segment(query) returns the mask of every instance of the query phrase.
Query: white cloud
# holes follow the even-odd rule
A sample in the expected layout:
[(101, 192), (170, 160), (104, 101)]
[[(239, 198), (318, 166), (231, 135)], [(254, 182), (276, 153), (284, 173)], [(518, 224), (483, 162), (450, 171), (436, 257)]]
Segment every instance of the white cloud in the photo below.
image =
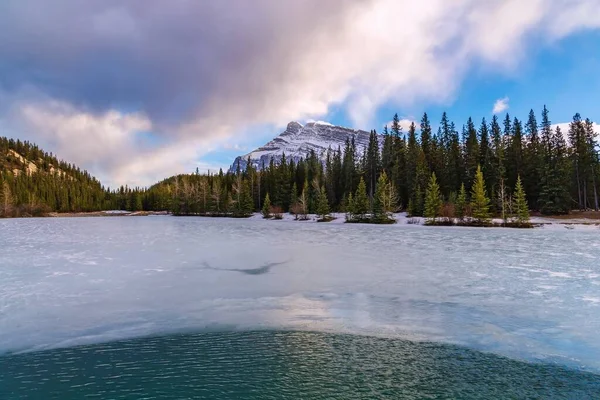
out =
[(179, 173), (191, 172), (197, 167), (203, 171), (209, 170), (214, 171), (228, 166), (198, 162), (199, 158), (216, 147), (219, 141), (219, 136), (191, 138), (187, 137), (164, 144), (160, 142), (161, 138), (148, 138), (143, 135), (153, 128), (152, 123), (143, 113), (124, 113), (112, 110), (100, 115), (95, 115), (61, 102), (48, 100), (44, 102), (22, 104), (13, 106), (13, 114), (16, 128), (31, 140), (46, 143), (44, 150), (51, 151), (62, 159), (87, 168), (93, 171), (103, 184), (113, 187), (123, 184), (134, 186), (146, 186), (166, 177)]
[(501, 113), (505, 111), (509, 108), (509, 98), (507, 97), (503, 97), (505, 98), (499, 99), (497, 100), (494, 105), (492, 113), (497, 114)]
[[(563, 122), (561, 123), (553, 124), (551, 129), (556, 129), (556, 127), (560, 127), (562, 133), (567, 143), (569, 143), (569, 139), (568, 134), (569, 134), (570, 122)], [(600, 134), (600, 125), (597, 123), (593, 123), (594, 131)]]
[[(407, 132), (409, 129), (413, 121), (418, 128), (419, 124), (411, 117), (404, 117), (399, 120), (399, 124), (402, 129), (403, 132)], [(393, 121), (389, 121), (386, 125), (390, 130), (393, 123)]]

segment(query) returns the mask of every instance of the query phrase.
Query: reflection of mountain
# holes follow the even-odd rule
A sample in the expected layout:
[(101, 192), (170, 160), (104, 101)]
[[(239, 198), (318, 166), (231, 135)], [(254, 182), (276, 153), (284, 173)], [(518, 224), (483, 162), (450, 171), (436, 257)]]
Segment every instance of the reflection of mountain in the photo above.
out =
[(258, 168), (269, 165), (271, 159), (278, 162), (284, 153), (288, 160), (292, 159), (297, 162), (300, 158), (304, 158), (312, 150), (318, 155), (323, 157), (329, 147), (333, 150), (344, 149), (344, 145), (347, 139), (354, 138), (357, 147), (360, 151), (367, 146), (369, 138), (369, 132), (337, 126), (322, 122), (310, 122), (303, 126), (297, 122), (290, 122), (285, 131), (271, 141), (248, 154), (237, 157), (229, 171), (234, 172), (239, 164), (241, 170), (245, 169), (249, 157), (253, 165)]

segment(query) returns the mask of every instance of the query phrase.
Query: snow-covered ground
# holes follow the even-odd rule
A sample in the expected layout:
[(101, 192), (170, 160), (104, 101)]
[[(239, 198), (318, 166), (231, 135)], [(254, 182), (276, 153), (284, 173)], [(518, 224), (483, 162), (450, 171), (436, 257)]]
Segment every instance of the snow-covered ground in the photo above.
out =
[(257, 216), (248, 220), (166, 216), (153, 218), (73, 218), (0, 220), (0, 352), (32, 350), (172, 332), (223, 329), (276, 328), (343, 332), (455, 343), (516, 358), (531, 360), (547, 360), (600, 372), (600, 235), (592, 229), (500, 229), (425, 227), (401, 223), (391, 226), (343, 224), (343, 216), (331, 223), (267, 221)]

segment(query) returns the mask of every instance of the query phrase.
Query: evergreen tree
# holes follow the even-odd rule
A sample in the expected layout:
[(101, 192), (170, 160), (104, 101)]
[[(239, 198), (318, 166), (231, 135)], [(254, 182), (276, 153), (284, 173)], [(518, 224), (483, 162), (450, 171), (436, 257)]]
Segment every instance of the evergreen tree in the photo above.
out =
[(455, 206), (455, 213), (458, 218), (462, 221), (466, 215), (467, 199), (466, 191), (465, 186), (466, 185), (462, 184), (458, 195), (457, 198)]
[(263, 217), (267, 219), (272, 217), (271, 212), (271, 202), (270, 198), (269, 193), (267, 193), (264, 200), (263, 205), (262, 211)]
[(356, 211), (354, 199), (352, 194), (351, 192), (348, 196), (346, 207), (346, 221), (348, 221), (353, 220), (356, 213)]
[(297, 186), (296, 182), (294, 182), (292, 188), (290, 196), (291, 196), (289, 202), (291, 212), (294, 212), (294, 207), (298, 202), (298, 193)]
[(516, 183), (514, 198), (514, 204), (513, 208), (515, 212), (516, 218), (516, 222), (520, 225), (529, 224), (529, 210), (526, 198), (525, 192), (521, 183), (520, 175)]
[(377, 197), (381, 205), (384, 214), (387, 217), (392, 213), (396, 211), (398, 206), (398, 197), (397, 190), (392, 182), (389, 181), (387, 174), (382, 173), (378, 180), (378, 184), (379, 194)]
[(546, 145), (547, 154), (543, 172), (543, 179), (539, 196), (539, 206), (542, 213), (547, 215), (566, 214), (569, 212), (571, 204), (571, 196), (569, 192), (570, 183), (569, 178), (570, 173), (569, 168), (569, 162), (567, 158), (567, 154), (566, 143), (560, 127), (556, 127), (556, 130), (551, 134)]
[(489, 184), (488, 190), (492, 193), (496, 193), (498, 190), (501, 183), (505, 178), (506, 171), (505, 168), (505, 157), (504, 140), (503, 140), (501, 128), (496, 115), (494, 115), (491, 124), (491, 162), (492, 166), (490, 176), (488, 180)]
[(516, 184), (517, 176), (523, 175), (524, 171), (523, 166), (523, 152), (522, 129), (521, 122), (515, 117), (510, 134), (509, 145), (507, 149), (507, 183), (509, 187), (514, 187)]
[(373, 204), (373, 216), (374, 222), (386, 222), (389, 218), (389, 213), (393, 212), (393, 210), (397, 201), (396, 193), (395, 189), (388, 179), (387, 175), (384, 171), (379, 177), (377, 183), (375, 196)]
[(466, 128), (465, 157), (466, 177), (468, 186), (472, 184), (476, 171), (480, 164), (479, 143), (478, 144), (477, 132), (475, 128), (474, 124), (471, 118), (469, 118)]
[(537, 209), (539, 187), (541, 180), (540, 174), (543, 168), (543, 155), (539, 139), (537, 122), (534, 111), (530, 110), (528, 120), (526, 125), (527, 141), (524, 157), (524, 172), (526, 179), (523, 179), (523, 183), (528, 194), (529, 203), (533, 208)]
[(251, 216), (254, 211), (254, 203), (251, 192), (250, 185), (248, 181), (244, 181), (242, 192), (241, 201), (241, 214), (244, 216)]
[(388, 130), (388, 126), (386, 125), (383, 131), (383, 145), (381, 153), (381, 165), (384, 172), (389, 176), (391, 176), (393, 170), (394, 164), (394, 137), (390, 134)]
[(485, 178), (486, 188), (491, 190), (493, 186), (492, 179), (493, 175), (494, 165), (492, 165), (492, 157), (489, 136), (488, 126), (485, 118), (483, 118), (479, 132), (480, 141), (479, 146), (479, 163), (481, 166), (483, 174)]
[(378, 139), (376, 131), (372, 130), (369, 139), (369, 143), (366, 151), (365, 164), (365, 169), (366, 175), (368, 182), (368, 190), (369, 196), (372, 202), (380, 166), (380, 156)]
[(420, 127), (421, 135), (421, 148), (424, 154), (425, 160), (425, 164), (430, 171), (433, 170), (433, 166), (432, 135), (432, 130), (428, 116), (425, 112), (421, 121)]
[(320, 192), (319, 198), (318, 201), (317, 212), (321, 220), (323, 221), (327, 220), (328, 217), (330, 213), (330, 209), (328, 200), (325, 188), (326, 187), (322, 186)]
[(486, 192), (484, 177), (480, 166), (478, 166), (476, 172), (474, 181), (472, 187), (471, 202), (472, 216), (478, 224), (484, 225), (490, 223), (490, 209), (489, 211), (490, 202)]
[(361, 220), (366, 218), (366, 214), (368, 214), (370, 209), (369, 205), (369, 201), (366, 190), (366, 185), (364, 179), (361, 178), (356, 192), (353, 200), (354, 206), (354, 214)]
[(424, 215), (429, 221), (431, 223), (435, 224), (436, 218), (440, 215), (440, 211), (442, 204), (442, 199), (439, 186), (436, 177), (435, 173), (432, 173), (426, 193), (425, 200), (425, 211)]

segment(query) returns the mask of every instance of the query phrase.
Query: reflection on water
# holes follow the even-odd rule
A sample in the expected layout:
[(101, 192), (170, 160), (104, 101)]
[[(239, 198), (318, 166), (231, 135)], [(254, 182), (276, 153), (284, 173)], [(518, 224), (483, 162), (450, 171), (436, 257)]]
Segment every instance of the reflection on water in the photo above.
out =
[(0, 399), (80, 399), (84, 398), (119, 399), (276, 399), (363, 399), (386, 398), (396, 399), (449, 398), (471, 399), (530, 398), (600, 399), (600, 375), (570, 370), (557, 366), (524, 363), (455, 346), (362, 336), (305, 332), (254, 331), (250, 332), (220, 332), (147, 338), (0, 357)]

